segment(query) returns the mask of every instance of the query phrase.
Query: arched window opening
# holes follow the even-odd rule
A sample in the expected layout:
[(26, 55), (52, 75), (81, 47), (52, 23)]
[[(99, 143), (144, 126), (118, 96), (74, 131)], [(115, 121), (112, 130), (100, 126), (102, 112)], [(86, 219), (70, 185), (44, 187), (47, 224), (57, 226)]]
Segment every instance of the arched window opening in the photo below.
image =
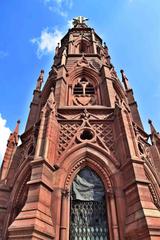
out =
[(76, 176), (74, 180), (72, 185), (71, 198), (70, 223), (70, 240), (109, 240), (108, 234), (107, 213), (106, 209), (105, 196), (105, 191), (104, 186), (101, 180), (94, 171), (89, 168), (90, 167), (86, 167), (80, 171)]
[(100, 54), (100, 47), (99, 46), (95, 47), (97, 48), (97, 53)]
[(79, 95), (83, 94), (83, 88), (81, 84), (79, 83), (77, 84), (76, 84), (74, 88), (74, 92), (72, 93)]
[(74, 86), (73, 93), (75, 95), (83, 95), (83, 96), (87, 95), (91, 95), (95, 94), (95, 90), (94, 86), (90, 83), (89, 82), (87, 79), (83, 78), (78, 82), (80, 83), (78, 83)]
[(88, 53), (88, 50), (89, 48), (86, 42), (87, 41), (82, 40), (80, 43), (79, 48), (79, 52), (82, 53)]
[(27, 199), (29, 187), (29, 185), (27, 185), (27, 183), (30, 179), (30, 174), (29, 174), (22, 185), (21, 186), (19, 190), (18, 195), (16, 199), (15, 204), (14, 203), (10, 218), (9, 222), (9, 226), (11, 224), (21, 211), (24, 206)]
[(138, 147), (140, 152), (140, 154), (144, 154), (144, 152), (143, 147), (141, 143), (138, 143)]
[(89, 82), (86, 86), (85, 91), (86, 94), (95, 94), (95, 90), (92, 84), (90, 83)]
[(79, 81), (83, 84), (84, 83), (88, 83), (87, 79), (83, 78)]

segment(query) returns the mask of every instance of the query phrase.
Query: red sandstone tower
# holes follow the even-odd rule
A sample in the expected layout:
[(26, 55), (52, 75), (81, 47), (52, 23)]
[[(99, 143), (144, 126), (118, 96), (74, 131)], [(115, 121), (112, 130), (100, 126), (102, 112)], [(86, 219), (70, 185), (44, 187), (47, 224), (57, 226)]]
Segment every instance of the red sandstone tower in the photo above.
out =
[[(107, 46), (95, 32), (95, 31), (86, 25), (87, 18), (79, 17), (73, 20), (74, 27), (69, 30), (55, 50), (54, 62), (45, 85), (41, 91), (44, 72), (41, 71), (30, 107), (30, 111), (25, 131), (20, 137), (22, 142), (18, 147), (18, 122), (14, 132), (10, 135), (1, 169), (0, 182), (0, 239), (9, 240), (98, 240), (160, 240), (160, 137), (150, 120), (151, 132), (150, 136), (144, 131), (132, 90), (129, 85), (128, 80), (123, 70), (121, 70), (123, 86), (118, 78), (110, 59)], [(147, 141), (150, 137), (151, 144)]]

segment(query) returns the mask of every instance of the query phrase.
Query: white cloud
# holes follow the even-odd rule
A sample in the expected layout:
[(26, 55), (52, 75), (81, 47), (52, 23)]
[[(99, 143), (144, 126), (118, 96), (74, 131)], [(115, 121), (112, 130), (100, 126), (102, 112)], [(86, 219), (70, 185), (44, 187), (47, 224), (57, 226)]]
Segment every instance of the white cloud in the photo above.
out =
[(67, 17), (68, 15), (67, 10), (72, 8), (73, 4), (73, 0), (44, 0), (45, 5), (47, 5), (49, 10), (55, 12), (63, 17)]
[(0, 51), (0, 59), (4, 59), (3, 58), (8, 56), (8, 52), (1, 50)]
[(69, 20), (68, 19), (67, 26), (68, 28), (72, 28), (73, 26), (73, 19)]
[[(55, 2), (59, 5), (61, 5), (63, 1), (64, 0), (55, 0)], [(52, 1), (53, 1), (54, 0), (52, 0)]]
[(6, 122), (7, 122), (6, 120), (2, 118), (1, 113), (0, 116), (0, 166), (3, 159), (4, 155), (6, 149), (7, 141), (11, 132), (9, 128), (7, 127), (6, 126)]
[(60, 41), (63, 36), (63, 32), (57, 29), (52, 30), (54, 31), (49, 31), (48, 27), (41, 32), (41, 33), (40, 37), (35, 38), (31, 39), (31, 41), (32, 43), (37, 45), (37, 54), (38, 58), (40, 58), (44, 55), (51, 53), (53, 53), (58, 42), (60, 42)]
[(49, 6), (48, 9), (53, 12), (55, 12), (62, 16), (63, 17), (67, 17), (68, 15), (67, 11), (63, 10), (61, 7), (57, 7)]
[(56, 4), (60, 6), (62, 6), (62, 4), (64, 4), (68, 7), (71, 8), (73, 4), (73, 0), (44, 0), (45, 5), (46, 4), (48, 3), (52, 4)]

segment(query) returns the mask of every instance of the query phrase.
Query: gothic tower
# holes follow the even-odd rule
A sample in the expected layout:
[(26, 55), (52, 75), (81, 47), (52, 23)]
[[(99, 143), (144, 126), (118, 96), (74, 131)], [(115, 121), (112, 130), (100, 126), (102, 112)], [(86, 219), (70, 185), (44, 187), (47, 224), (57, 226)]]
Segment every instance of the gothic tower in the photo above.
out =
[(73, 26), (63, 38), (56, 48), (54, 61), (46, 83), (41, 91), (45, 71), (40, 72), (33, 95), (25, 131), (21, 136), (21, 143), (18, 147), (18, 132), (19, 120), (14, 131), (9, 138), (0, 174), (0, 239), (9, 240), (105, 240), (160, 240), (160, 136), (156, 131), (150, 119), (151, 132), (150, 136), (144, 131), (133, 92), (125, 73), (121, 70), (123, 86), (119, 79), (110, 58), (107, 46), (91, 27), (87, 26), (87, 19), (83, 17), (74, 18)]

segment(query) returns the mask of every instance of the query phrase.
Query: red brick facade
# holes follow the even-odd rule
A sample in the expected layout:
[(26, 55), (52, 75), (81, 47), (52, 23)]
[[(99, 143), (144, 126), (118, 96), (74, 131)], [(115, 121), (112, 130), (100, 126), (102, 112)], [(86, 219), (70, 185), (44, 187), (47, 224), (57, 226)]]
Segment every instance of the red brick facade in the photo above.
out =
[[(58, 45), (55, 51), (54, 63), (52, 67), (47, 80), (41, 91), (41, 87), (43, 80), (43, 71), (41, 71), (33, 97), (25, 131), (21, 136), (22, 145), (17, 146), (18, 132), (18, 123), (15, 130), (9, 139), (1, 169), (0, 182), (0, 239), (8, 240), (52, 240), (70, 240), (70, 212), (71, 199), (70, 195), (72, 183), (77, 173), (85, 167), (91, 168), (102, 180), (105, 190), (105, 201), (107, 208), (106, 217), (108, 224), (109, 240), (160, 240), (160, 234), (160, 152), (160, 137), (154, 128), (150, 120), (151, 134), (149, 135), (144, 131), (132, 90), (129, 85), (128, 80), (123, 70), (121, 71), (124, 88), (118, 77), (110, 60), (107, 46), (95, 32), (95, 31), (87, 26), (84, 18), (74, 19), (74, 27), (70, 29), (61, 41), (61, 46)], [(147, 141), (151, 138), (151, 144)]]

